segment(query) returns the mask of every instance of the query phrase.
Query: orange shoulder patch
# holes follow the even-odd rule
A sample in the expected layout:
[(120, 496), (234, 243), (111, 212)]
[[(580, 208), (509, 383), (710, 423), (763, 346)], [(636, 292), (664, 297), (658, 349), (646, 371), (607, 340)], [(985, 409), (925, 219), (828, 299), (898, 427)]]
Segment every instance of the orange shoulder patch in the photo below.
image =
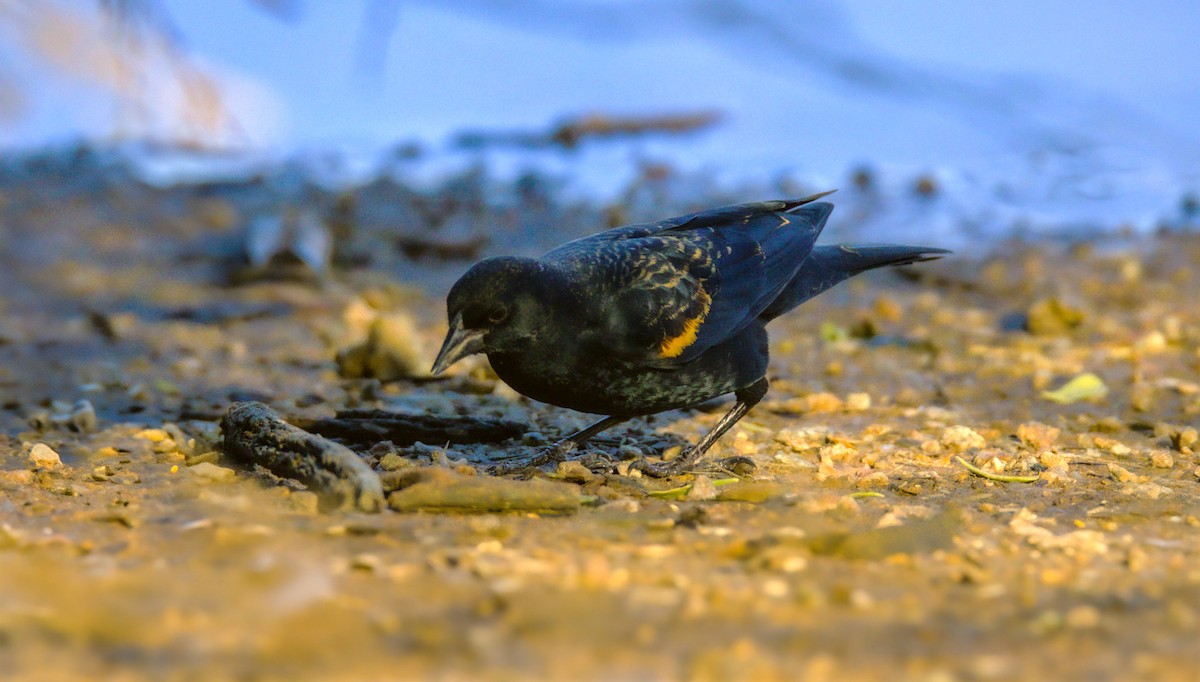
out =
[(682, 332), (675, 336), (664, 339), (659, 346), (660, 357), (665, 358), (678, 357), (687, 348), (696, 341), (699, 329), (709, 311), (711, 303), (711, 297), (701, 288), (699, 294), (701, 306), (700, 314), (685, 320)]

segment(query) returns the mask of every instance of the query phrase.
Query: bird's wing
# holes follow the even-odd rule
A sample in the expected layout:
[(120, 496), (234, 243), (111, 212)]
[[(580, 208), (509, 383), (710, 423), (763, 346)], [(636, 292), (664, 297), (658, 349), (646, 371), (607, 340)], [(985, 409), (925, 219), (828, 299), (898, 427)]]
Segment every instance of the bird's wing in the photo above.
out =
[(833, 206), (825, 203), (811, 204), (811, 199), (792, 202), (768, 202), (738, 205), (645, 226), (623, 227), (560, 247), (543, 257), (584, 275), (599, 295), (587, 299), (605, 302), (602, 309), (588, 311), (592, 326), (580, 332), (603, 346), (604, 350), (638, 362), (667, 367), (690, 361), (708, 349), (732, 337), (753, 321), (786, 286), (810, 251)]
[(546, 254), (548, 258), (568, 257), (580, 253), (586, 253), (602, 244), (639, 238), (667, 231), (678, 231), (707, 228), (726, 228), (746, 225), (764, 216), (787, 213), (832, 194), (836, 189), (796, 199), (755, 202), (732, 205), (671, 218), (656, 222), (618, 227), (574, 240), (563, 244)]

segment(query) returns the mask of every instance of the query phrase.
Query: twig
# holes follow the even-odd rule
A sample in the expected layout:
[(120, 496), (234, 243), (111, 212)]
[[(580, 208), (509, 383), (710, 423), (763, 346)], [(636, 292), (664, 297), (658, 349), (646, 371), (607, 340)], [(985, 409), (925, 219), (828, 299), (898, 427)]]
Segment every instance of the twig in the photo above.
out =
[(960, 456), (954, 458), (971, 473), (986, 479), (999, 482), (1014, 483), (1028, 483), (1037, 481), (1040, 476), (1027, 476), (1007, 475), (992, 473), (984, 470), (970, 463)]

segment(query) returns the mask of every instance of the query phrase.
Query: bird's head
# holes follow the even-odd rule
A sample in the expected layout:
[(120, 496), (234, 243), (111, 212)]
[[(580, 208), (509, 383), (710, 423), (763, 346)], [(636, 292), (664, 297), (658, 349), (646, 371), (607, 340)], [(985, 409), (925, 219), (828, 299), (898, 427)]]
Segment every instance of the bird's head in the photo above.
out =
[(439, 374), (458, 360), (475, 353), (501, 352), (518, 348), (538, 333), (537, 311), (542, 307), (539, 292), (543, 287), (542, 266), (533, 258), (497, 257), (483, 260), (471, 267), (453, 286), (447, 298), (449, 330), (432, 368), (432, 374)]

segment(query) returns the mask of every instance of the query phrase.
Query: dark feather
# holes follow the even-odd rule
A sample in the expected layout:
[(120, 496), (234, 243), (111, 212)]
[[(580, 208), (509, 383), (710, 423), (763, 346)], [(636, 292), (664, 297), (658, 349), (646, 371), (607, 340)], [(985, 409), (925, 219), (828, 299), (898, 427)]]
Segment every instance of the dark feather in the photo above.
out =
[(768, 321), (791, 310), (848, 278), (875, 268), (906, 265), (936, 259), (950, 252), (943, 249), (897, 245), (830, 245), (815, 247), (805, 260), (796, 276), (768, 307), (761, 312), (761, 319)]
[(604, 273), (590, 281), (605, 283), (606, 309), (586, 316), (594, 323), (581, 333), (603, 341), (611, 352), (659, 366), (672, 366), (692, 360), (710, 348), (735, 336), (776, 300), (797, 274), (833, 208), (829, 203), (812, 203), (823, 194), (799, 200), (764, 202), (732, 206), (652, 224), (619, 228), (563, 245), (545, 255), (541, 261), (564, 270)]

